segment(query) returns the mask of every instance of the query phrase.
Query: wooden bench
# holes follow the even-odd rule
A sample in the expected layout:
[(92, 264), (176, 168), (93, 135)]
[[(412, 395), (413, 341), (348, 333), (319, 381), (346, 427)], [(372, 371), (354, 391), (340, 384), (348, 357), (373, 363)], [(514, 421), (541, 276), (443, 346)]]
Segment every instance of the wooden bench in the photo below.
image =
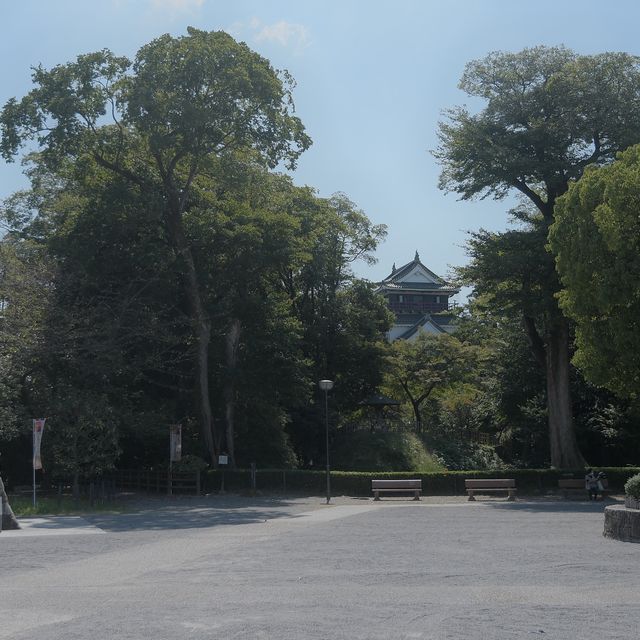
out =
[(380, 500), (379, 493), (390, 493), (409, 492), (414, 494), (414, 500), (420, 500), (420, 493), (422, 489), (422, 479), (380, 480), (372, 479), (371, 489), (374, 494), (374, 500)]
[[(579, 492), (588, 495), (588, 490), (586, 489), (585, 480), (581, 478), (562, 478), (558, 480), (558, 489), (562, 491), (563, 496), (566, 498), (569, 496), (569, 492)], [(597, 492), (601, 494), (602, 499), (608, 491), (608, 480), (605, 478), (601, 478), (600, 481), (604, 489)]]
[(511, 501), (515, 500), (516, 488), (516, 484), (515, 479), (465, 479), (465, 487), (469, 501), (475, 501), (474, 493), (489, 493), (506, 491), (509, 494), (507, 500)]

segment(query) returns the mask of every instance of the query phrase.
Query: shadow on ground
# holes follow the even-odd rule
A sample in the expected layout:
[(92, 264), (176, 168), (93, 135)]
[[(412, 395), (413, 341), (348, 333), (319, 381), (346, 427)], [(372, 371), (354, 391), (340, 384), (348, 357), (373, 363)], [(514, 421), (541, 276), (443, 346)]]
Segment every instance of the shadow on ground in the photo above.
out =
[(614, 499), (599, 500), (594, 502), (586, 501), (562, 500), (555, 500), (551, 501), (543, 500), (529, 500), (525, 499), (511, 502), (506, 501), (502, 502), (495, 500), (489, 500), (483, 501), (483, 504), (495, 509), (504, 510), (510, 510), (539, 513), (593, 513), (604, 512), (605, 507), (610, 505), (619, 504), (621, 503)]
[(301, 517), (292, 511), (293, 502), (282, 499), (271, 499), (257, 503), (253, 500), (232, 499), (222, 500), (200, 498), (191, 500), (183, 499), (176, 501), (159, 500), (131, 505), (132, 512), (113, 514), (92, 514), (84, 516), (85, 520), (98, 528), (111, 532), (191, 529), (257, 523), (275, 519)]

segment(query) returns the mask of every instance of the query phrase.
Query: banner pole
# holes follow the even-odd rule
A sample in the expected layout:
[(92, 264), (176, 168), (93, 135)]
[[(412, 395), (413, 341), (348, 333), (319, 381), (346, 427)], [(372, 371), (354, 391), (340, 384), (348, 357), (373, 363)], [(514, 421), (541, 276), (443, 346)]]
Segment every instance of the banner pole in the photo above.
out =
[(172, 474), (173, 452), (173, 442), (172, 435), (170, 429), (170, 441), (169, 439), (170, 447), (169, 467), (168, 482), (168, 495), (172, 497)]
[(33, 505), (35, 509), (36, 503), (36, 481), (35, 458), (35, 418), (32, 422), (32, 466), (33, 488)]

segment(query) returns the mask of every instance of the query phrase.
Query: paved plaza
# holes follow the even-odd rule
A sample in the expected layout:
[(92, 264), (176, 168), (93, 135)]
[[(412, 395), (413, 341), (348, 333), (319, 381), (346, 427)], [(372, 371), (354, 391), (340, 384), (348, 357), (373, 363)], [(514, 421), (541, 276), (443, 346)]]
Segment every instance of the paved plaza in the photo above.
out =
[(513, 503), (491, 498), (471, 504), (460, 498), (426, 499), (419, 503), (401, 499), (373, 500), (340, 498), (327, 507), (320, 498), (251, 498), (216, 496), (208, 498), (150, 502), (124, 514), (26, 520), (23, 531), (0, 533), (0, 639), (85, 640), (92, 638), (211, 639), (466, 639), (512, 639), (540, 637), (550, 640), (636, 639), (640, 625), (640, 546), (602, 538), (604, 504), (572, 501), (519, 500)]

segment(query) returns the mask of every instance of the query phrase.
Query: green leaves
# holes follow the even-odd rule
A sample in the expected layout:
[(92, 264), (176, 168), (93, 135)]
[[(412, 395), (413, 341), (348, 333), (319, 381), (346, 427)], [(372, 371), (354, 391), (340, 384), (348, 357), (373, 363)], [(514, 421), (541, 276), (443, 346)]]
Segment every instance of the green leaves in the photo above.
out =
[(556, 255), (556, 263), (563, 287), (560, 297), (562, 310), (577, 323), (576, 334), (577, 351), (573, 360), (588, 379), (621, 395), (634, 398), (640, 391), (640, 369), (637, 358), (640, 347), (636, 324), (640, 308), (640, 200), (640, 147), (636, 146), (627, 150), (610, 166), (586, 171), (584, 175), (556, 205), (556, 221), (550, 231), (550, 245)]
[(68, 155), (78, 155), (91, 141), (96, 142), (102, 117), (109, 113), (109, 117), (113, 122), (118, 120), (119, 86), (130, 64), (126, 58), (115, 56), (107, 50), (80, 56), (72, 63), (57, 66), (48, 71), (40, 67), (34, 68), (32, 76), (35, 88), (19, 101), (12, 99), (5, 105), (0, 116), (2, 138), (0, 149), (5, 160), (11, 161), (20, 148), (27, 140), (35, 139), (48, 159), (61, 159)]
[(432, 393), (472, 379), (478, 360), (479, 352), (476, 347), (461, 343), (456, 337), (446, 334), (439, 335), (419, 334), (414, 341), (396, 340), (391, 347), (391, 353), (388, 359), (388, 370), (387, 385), (392, 394), (404, 396), (412, 405), (418, 433), (422, 430), (421, 413), (424, 405)]
[(253, 148), (259, 152), (268, 166), (274, 167), (281, 159), (293, 166), (297, 157), (311, 144), (299, 119), (291, 115), (291, 98), (289, 85), (279, 77), (266, 60), (224, 32), (207, 32), (189, 28), (187, 36), (176, 38), (164, 35), (141, 48), (135, 59), (132, 76), (128, 78), (123, 98), (126, 102), (125, 124), (134, 127), (149, 138), (151, 150), (159, 154), (168, 153), (167, 163), (183, 156), (196, 160), (205, 156), (243, 147)]
[(551, 219), (554, 199), (565, 192), (570, 180), (579, 178), (587, 164), (611, 161), (616, 152), (640, 140), (640, 113), (637, 107), (640, 96), (640, 67), (638, 58), (624, 53), (607, 53), (590, 56), (580, 56), (562, 47), (538, 47), (515, 53), (493, 52), (484, 59), (468, 63), (459, 86), (470, 95), (486, 100), (485, 108), (473, 116), (465, 108), (446, 111), (447, 119), (439, 124), (440, 147), (433, 153), (442, 165), (440, 188), (458, 193), (463, 199), (491, 196), (502, 199), (510, 189), (518, 189)]

